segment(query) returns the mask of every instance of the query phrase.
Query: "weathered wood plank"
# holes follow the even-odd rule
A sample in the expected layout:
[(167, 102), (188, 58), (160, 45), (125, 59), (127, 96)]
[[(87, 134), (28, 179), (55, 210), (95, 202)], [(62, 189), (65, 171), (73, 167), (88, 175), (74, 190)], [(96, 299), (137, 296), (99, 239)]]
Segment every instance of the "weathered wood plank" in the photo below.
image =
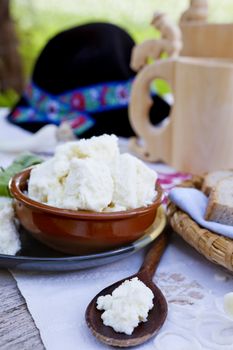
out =
[(4, 270), (0, 270), (0, 349), (3, 350), (43, 350), (45, 349), (41, 340), (39, 332), (27, 308), (25, 301), (19, 291), (15, 281), (8, 271)]

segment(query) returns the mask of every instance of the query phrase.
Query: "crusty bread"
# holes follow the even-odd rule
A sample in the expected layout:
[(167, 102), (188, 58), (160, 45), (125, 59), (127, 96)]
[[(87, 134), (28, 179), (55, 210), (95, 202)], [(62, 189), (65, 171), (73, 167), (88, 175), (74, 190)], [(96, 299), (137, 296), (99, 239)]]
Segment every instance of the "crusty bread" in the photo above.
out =
[(221, 170), (219, 171), (215, 171), (208, 173), (205, 175), (202, 187), (202, 191), (208, 196), (210, 193), (212, 188), (213, 188), (217, 185), (218, 181), (222, 180), (224, 178), (231, 176), (233, 176), (233, 170)]
[(233, 226), (233, 176), (232, 176), (219, 180), (215, 188), (212, 189), (210, 193), (208, 204), (205, 216), (206, 220), (212, 221), (227, 225)]

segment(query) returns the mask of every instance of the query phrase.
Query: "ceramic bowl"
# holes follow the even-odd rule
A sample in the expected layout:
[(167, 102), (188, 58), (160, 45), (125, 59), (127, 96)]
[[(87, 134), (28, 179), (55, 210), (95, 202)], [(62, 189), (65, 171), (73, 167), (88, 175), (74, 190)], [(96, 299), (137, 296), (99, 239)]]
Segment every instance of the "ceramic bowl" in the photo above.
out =
[(157, 196), (153, 204), (148, 206), (126, 211), (110, 213), (102, 213), (87, 211), (78, 211), (56, 208), (30, 199), (27, 195), (27, 186), (31, 169), (27, 169), (14, 176), (11, 180), (9, 186), (10, 191), (15, 200), (15, 206), (16, 214), (22, 226), (36, 239), (48, 246), (62, 252), (72, 254), (84, 254), (103, 251), (119, 247), (134, 241), (142, 236), (144, 232), (153, 222), (155, 218), (157, 210), (161, 203), (162, 199), (162, 191), (160, 186), (156, 183)]

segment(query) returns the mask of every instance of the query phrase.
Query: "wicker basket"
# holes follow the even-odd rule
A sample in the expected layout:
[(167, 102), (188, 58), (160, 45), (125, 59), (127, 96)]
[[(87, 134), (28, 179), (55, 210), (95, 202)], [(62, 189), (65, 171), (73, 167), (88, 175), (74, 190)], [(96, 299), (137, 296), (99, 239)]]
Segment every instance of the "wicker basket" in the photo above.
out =
[[(170, 223), (175, 232), (176, 232), (189, 244), (193, 247), (199, 252), (212, 262), (222, 266), (231, 271), (233, 271), (233, 240), (224, 237), (201, 227), (187, 214), (181, 210), (174, 204), (170, 202), (168, 205), (168, 215)], [(180, 186), (185, 187), (191, 187), (201, 189), (203, 178), (198, 176), (194, 176), (191, 180), (188, 180), (182, 183)]]

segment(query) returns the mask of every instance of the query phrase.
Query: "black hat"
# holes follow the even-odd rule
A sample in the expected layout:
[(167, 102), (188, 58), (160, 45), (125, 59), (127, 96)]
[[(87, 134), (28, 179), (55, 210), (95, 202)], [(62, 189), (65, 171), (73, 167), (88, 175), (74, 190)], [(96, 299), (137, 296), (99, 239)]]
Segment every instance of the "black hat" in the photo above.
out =
[[(129, 137), (134, 134), (128, 119), (128, 105), (131, 86), (135, 74), (130, 67), (131, 52), (135, 43), (128, 33), (118, 26), (107, 23), (90, 23), (66, 30), (58, 34), (49, 41), (37, 59), (32, 76), (32, 80), (27, 86), (23, 95), (8, 117), (9, 121), (31, 131), (36, 131), (47, 123), (59, 124), (61, 121), (68, 120), (79, 137), (88, 137), (105, 133), (113, 133), (119, 136)], [(154, 103), (151, 109), (151, 120), (153, 124), (158, 123), (169, 114), (169, 105), (157, 95), (153, 94)]]

